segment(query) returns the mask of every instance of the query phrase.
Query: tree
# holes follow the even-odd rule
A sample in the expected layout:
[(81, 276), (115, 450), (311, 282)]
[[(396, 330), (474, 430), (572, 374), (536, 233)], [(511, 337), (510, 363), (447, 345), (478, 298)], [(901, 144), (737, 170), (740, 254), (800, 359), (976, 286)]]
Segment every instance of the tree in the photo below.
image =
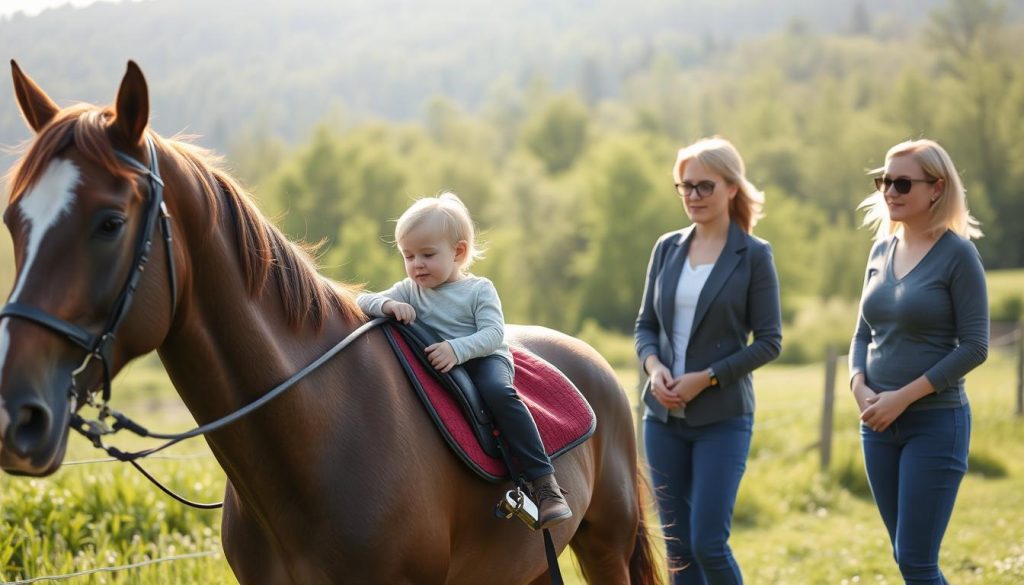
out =
[(523, 145), (543, 162), (548, 173), (553, 175), (561, 173), (569, 169), (583, 152), (587, 144), (589, 128), (589, 115), (587, 109), (574, 95), (562, 95), (551, 99), (524, 127)]
[[(1020, 55), (1011, 55), (1007, 40), (1006, 3), (987, 0), (951, 0), (946, 8), (932, 13), (926, 32), (926, 43), (939, 55), (940, 71), (946, 75), (938, 84), (943, 98), (938, 116), (940, 123), (940, 141), (946, 145), (962, 174), (976, 212), (992, 209), (992, 215), (981, 220), (1020, 217), (1024, 209), (1017, 185), (1021, 175), (1019, 160), (1012, 158), (1020, 138), (1020, 130), (1024, 125), (1024, 111), (1015, 101), (1014, 82), (1024, 70), (1020, 65)], [(1002, 221), (979, 244), (989, 267), (1019, 266), (1024, 262), (1024, 227), (1020, 222)]]
[(365, 285), (369, 290), (379, 291), (389, 287), (405, 276), (401, 257), (390, 242), (393, 237), (386, 224), (369, 219), (361, 215), (355, 215), (346, 220), (344, 225), (340, 226), (336, 237), (337, 243), (323, 258), (322, 266), (325, 273), (343, 282)]
[(600, 144), (582, 167), (588, 169), (584, 179), (586, 203), (581, 219), (585, 228), (588, 248), (575, 268), (582, 280), (580, 313), (605, 328), (626, 332), (632, 330), (644, 284), (645, 269), (652, 245), (658, 235), (681, 223), (677, 197), (673, 193), (669, 173), (671, 162), (662, 168), (652, 162), (647, 153), (671, 152), (671, 148), (660, 141), (653, 145), (632, 137), (614, 137)]

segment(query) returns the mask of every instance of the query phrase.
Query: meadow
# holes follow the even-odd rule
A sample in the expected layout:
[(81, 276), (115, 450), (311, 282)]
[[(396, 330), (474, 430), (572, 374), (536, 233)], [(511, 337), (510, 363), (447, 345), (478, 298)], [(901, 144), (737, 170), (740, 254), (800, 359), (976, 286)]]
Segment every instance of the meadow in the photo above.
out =
[[(759, 402), (752, 453), (736, 509), (732, 545), (750, 584), (900, 584), (885, 532), (870, 497), (862, 469), (854, 402), (844, 393), (845, 367), (838, 368), (832, 467), (825, 474), (819, 471), (818, 437), (824, 375), (822, 364), (769, 366), (755, 375)], [(235, 583), (219, 546), (219, 512), (194, 510), (173, 502), (127, 465), (94, 461), (104, 455), (76, 436), (71, 441), (66, 466), (49, 479), (3, 477), (0, 492), (0, 578), (9, 581), (135, 564), (168, 557), (180, 558), (115, 572), (98, 572), (66, 580), (78, 584)], [(952, 583), (996, 585), (1024, 581), (1024, 528), (1018, 513), (1024, 506), (1024, 420), (1014, 415), (1015, 356), (1000, 349), (968, 379), (974, 417), (970, 473), (965, 480), (943, 551), (943, 566)], [(157, 361), (151, 355), (132, 367), (117, 383), (114, 396), (123, 409), (159, 429), (186, 428), (192, 420), (165, 382)], [(203, 502), (221, 499), (224, 477), (202, 441), (192, 441), (169, 450), (164, 458), (147, 461), (147, 468), (189, 498)], [(568, 552), (561, 559), (567, 583), (582, 583)], [(625, 388), (635, 395), (637, 372), (626, 367), (619, 371)], [(626, 345), (628, 338), (604, 339), (605, 344)]]
[[(751, 456), (736, 507), (732, 544), (749, 584), (901, 584), (882, 524), (872, 501), (863, 471), (855, 404), (846, 391), (847, 370), (841, 357), (836, 377), (835, 424), (831, 467), (821, 472), (818, 449), (824, 380), (823, 363), (770, 365), (754, 374), (758, 403)], [(52, 477), (40, 479), (0, 476), (0, 580), (7, 582), (81, 573), (62, 582), (84, 584), (236, 583), (220, 549), (220, 512), (191, 509), (171, 500), (128, 465), (105, 461), (105, 455), (74, 434), (71, 439), (65, 466)], [(969, 475), (965, 478), (943, 549), (942, 563), (949, 581), (961, 584), (1009, 585), (1024, 582), (1024, 524), (1018, 518), (1024, 506), (1024, 418), (1015, 416), (1016, 345), (994, 347), (987, 362), (966, 379), (974, 417)], [(154, 430), (167, 431), (188, 429), (195, 423), (168, 383), (155, 354), (132, 363), (115, 381), (114, 405)], [(179, 493), (195, 501), (220, 501), (225, 477), (202, 439), (178, 445), (145, 462), (145, 467)], [(632, 366), (632, 339), (586, 326), (578, 335), (592, 344), (614, 364), (627, 393), (636, 401), (638, 373)], [(1024, 271), (999, 271), (990, 275), (992, 298), (1021, 296)], [(582, 584), (570, 552), (560, 558), (567, 584)], [(121, 448), (140, 448), (151, 443), (117, 437)], [(109, 571), (103, 569), (131, 565), (136, 568)], [(803, 333), (786, 328), (791, 339)]]

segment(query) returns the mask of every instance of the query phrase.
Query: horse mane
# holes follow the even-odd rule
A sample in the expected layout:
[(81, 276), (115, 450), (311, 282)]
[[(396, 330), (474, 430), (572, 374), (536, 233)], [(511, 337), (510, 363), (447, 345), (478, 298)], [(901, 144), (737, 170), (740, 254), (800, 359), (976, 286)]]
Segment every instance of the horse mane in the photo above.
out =
[[(289, 325), (296, 330), (307, 322), (319, 331), (332, 308), (351, 320), (361, 321), (366, 319), (354, 300), (358, 287), (336, 283), (318, 273), (314, 257), (319, 246), (291, 241), (265, 217), (239, 183), (220, 167), (221, 159), (210, 151), (176, 138), (164, 139), (151, 130), (146, 130), (161, 155), (172, 158), (199, 188), (213, 211), (210, 218), (211, 227), (217, 222), (226, 207), (231, 216), (238, 255), (250, 297), (259, 297), (272, 281), (276, 284)], [(22, 158), (11, 168), (9, 205), (13, 205), (41, 176), (49, 162), (71, 143), (86, 157), (112, 175), (130, 181), (136, 173), (119, 161), (107, 130), (115, 115), (113, 109), (80, 104), (62, 110), (38, 135)], [(166, 163), (160, 170), (165, 173)]]

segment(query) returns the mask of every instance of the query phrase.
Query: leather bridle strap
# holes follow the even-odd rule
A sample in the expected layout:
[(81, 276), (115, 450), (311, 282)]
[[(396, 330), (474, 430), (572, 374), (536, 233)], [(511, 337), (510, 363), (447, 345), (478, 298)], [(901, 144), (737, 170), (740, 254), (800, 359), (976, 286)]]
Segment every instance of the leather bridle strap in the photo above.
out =
[(95, 347), (97, 337), (84, 329), (66, 321), (57, 318), (31, 305), (22, 303), (9, 303), (0, 310), (0, 317), (18, 317), (36, 323), (66, 336), (68, 340), (89, 352)]
[(112, 392), (110, 375), (111, 351), (116, 332), (130, 310), (139, 281), (150, 256), (154, 232), (159, 224), (164, 233), (171, 299), (171, 324), (174, 320), (177, 303), (177, 287), (170, 219), (163, 198), (163, 182), (160, 176), (155, 145), (151, 137), (147, 135), (146, 142), (150, 163), (148, 167), (123, 152), (115, 151), (116, 155), (131, 168), (146, 176), (149, 188), (148, 198), (145, 216), (136, 241), (131, 272), (119, 294), (103, 332), (98, 335), (91, 334), (83, 328), (54, 316), (43, 310), (25, 303), (12, 302), (0, 309), (0, 319), (7, 317), (17, 317), (37, 324), (62, 335), (88, 353), (81, 364), (74, 372), (70, 392), (73, 398), (76, 392), (75, 375), (83, 371), (91, 359), (98, 358), (103, 365), (103, 403), (108, 402)]
[[(361, 325), (329, 350), (255, 401), (219, 419), (185, 432), (174, 434), (153, 433), (124, 415), (105, 406), (101, 410), (101, 416), (114, 418), (115, 422), (110, 428), (100, 420), (86, 420), (77, 413), (71, 414), (70, 427), (89, 439), (94, 446), (106, 452), (117, 460), (129, 462), (157, 487), (179, 502), (199, 509), (213, 509), (222, 507), (224, 502), (206, 503), (196, 503), (179, 496), (160, 482), (139, 465), (137, 461), (187, 439), (212, 432), (233, 423), (263, 406), (293, 387), (296, 383), (339, 353), (368, 331), (390, 320), (385, 317), (378, 317)], [(126, 452), (104, 443), (102, 437), (116, 432), (121, 429), (126, 429), (142, 437), (168, 439), (165, 443), (155, 447), (135, 452)]]

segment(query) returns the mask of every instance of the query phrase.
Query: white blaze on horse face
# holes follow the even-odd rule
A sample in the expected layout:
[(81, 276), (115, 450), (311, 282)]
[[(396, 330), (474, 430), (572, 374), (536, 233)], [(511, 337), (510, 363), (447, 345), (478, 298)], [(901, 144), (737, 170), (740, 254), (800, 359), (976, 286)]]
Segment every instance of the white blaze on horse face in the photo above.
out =
[(11, 302), (15, 302), (33, 268), (33, 263), (41, 246), (44, 237), (57, 222), (70, 208), (75, 196), (75, 189), (80, 181), (80, 171), (74, 163), (66, 159), (56, 159), (46, 170), (34, 186), (20, 198), (17, 205), (21, 216), (26, 223), (27, 238), (24, 265), (11, 297)]
[[(55, 159), (41, 176), (34, 186), (19, 199), (17, 205), (21, 217), (25, 221), (27, 238), (25, 249), (24, 262), (20, 275), (9, 300), (15, 302), (33, 270), (33, 264), (41, 247), (44, 237), (57, 223), (60, 218), (70, 209), (75, 197), (75, 189), (80, 181), (80, 171), (74, 163), (66, 159)], [(8, 327), (10, 317), (0, 322), (0, 383), (2, 383), (3, 367), (7, 360), (11, 342)], [(0, 433), (6, 430), (8, 422), (0, 397)]]

